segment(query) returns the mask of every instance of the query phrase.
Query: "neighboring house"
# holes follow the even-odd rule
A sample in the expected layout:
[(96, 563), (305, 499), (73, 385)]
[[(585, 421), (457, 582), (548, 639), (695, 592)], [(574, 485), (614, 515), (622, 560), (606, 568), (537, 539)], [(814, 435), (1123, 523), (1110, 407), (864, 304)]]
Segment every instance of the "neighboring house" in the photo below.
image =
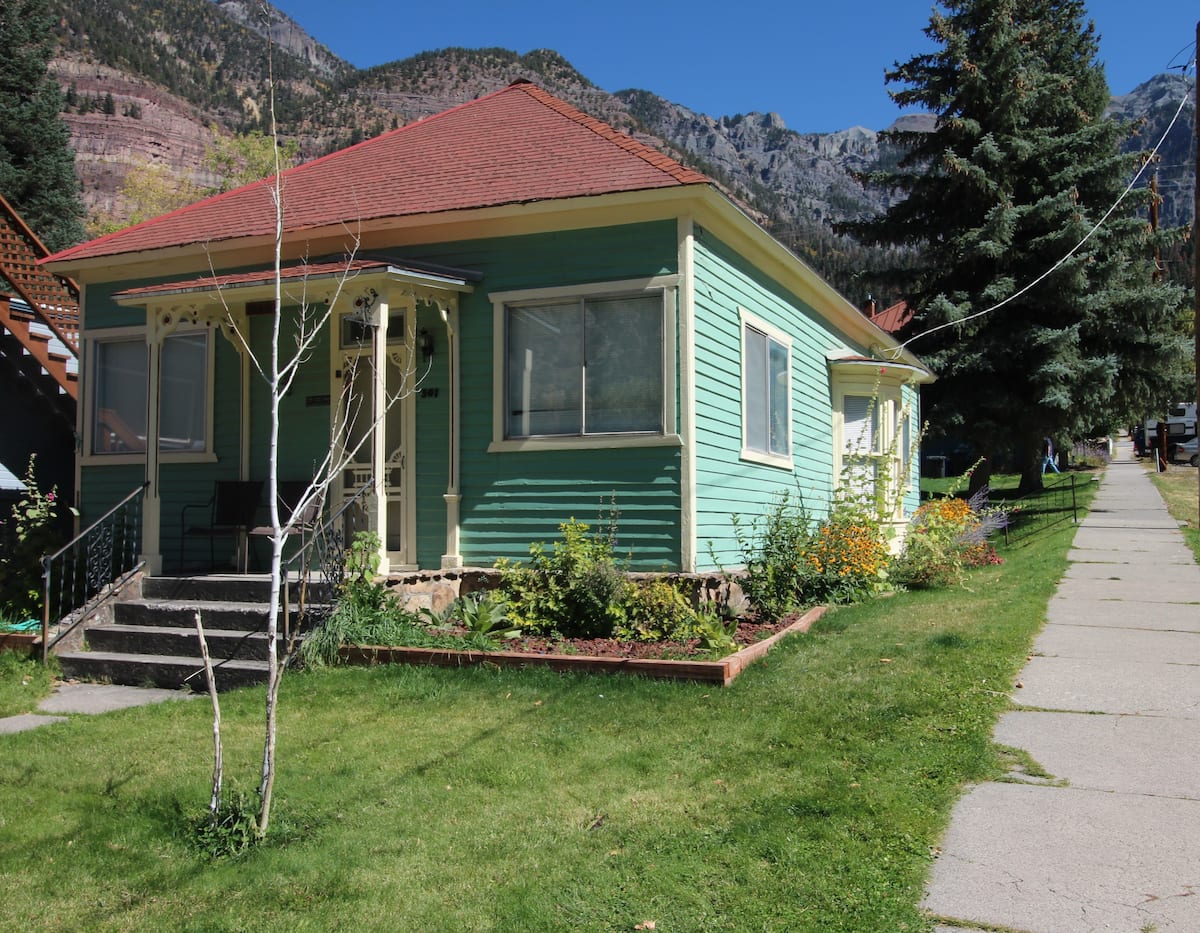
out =
[[(754, 222), (705, 177), (524, 81), (284, 173), (282, 283), (287, 317), (305, 302), (328, 300), (347, 269), (352, 277), (333, 307), (334, 318), (282, 406), (281, 480), (307, 477), (328, 447), (346, 374), (356, 359), (369, 358), (387, 377), (360, 379), (368, 412), (411, 364), (427, 376), (371, 429), (371, 441), (329, 493), (334, 503), (374, 478), (370, 516), (381, 536), (385, 570), (491, 565), (498, 557), (525, 558), (531, 541), (551, 541), (571, 517), (592, 523), (616, 507), (617, 552), (639, 569), (703, 570), (740, 563), (731, 515), (760, 516), (780, 493), (800, 494), (819, 515), (844, 467), (857, 478), (886, 474), (895, 485), (916, 434), (918, 390), (928, 370)], [(62, 252), (47, 263), (83, 283), (84, 380), (81, 405), (83, 522), (148, 479), (143, 550), (153, 573), (177, 569), (182, 505), (205, 500), (215, 480), (266, 476), (267, 391), (231, 334), (242, 333), (256, 352), (270, 346), (275, 217), (270, 183), (256, 183)], [(917, 487), (912, 479), (898, 494), (897, 520), (916, 507)]]
[[(0, 468), (0, 472), (24, 478), (31, 453), (37, 454), (36, 471), (39, 486), (46, 490), (56, 485), (61, 501), (70, 502), (74, 500), (76, 447), (76, 401), (79, 370), (77, 352), (79, 305), (78, 287), (69, 279), (54, 274), (39, 264), (49, 251), (25, 224), (11, 205), (0, 195)], [(69, 513), (63, 510), (64, 531), (69, 530)], [(0, 481), (0, 490), (11, 485)]]

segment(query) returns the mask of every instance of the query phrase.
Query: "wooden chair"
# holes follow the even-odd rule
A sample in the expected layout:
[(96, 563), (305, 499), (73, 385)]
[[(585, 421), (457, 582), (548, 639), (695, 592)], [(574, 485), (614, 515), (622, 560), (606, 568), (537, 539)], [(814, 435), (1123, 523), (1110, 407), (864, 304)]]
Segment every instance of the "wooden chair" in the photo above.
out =
[[(247, 552), (245, 535), (254, 523), (256, 513), (261, 497), (263, 481), (220, 480), (215, 482), (213, 494), (207, 502), (185, 505), (181, 512), (181, 528), (179, 558), (179, 568), (184, 569), (184, 548), (188, 538), (205, 537), (209, 540), (210, 554), (210, 571), (216, 568), (215, 543), (216, 538), (229, 538), (235, 543), (235, 566), (242, 572), (246, 571)], [(193, 524), (188, 524), (188, 511), (208, 509), (208, 524), (197, 523), (193, 518)]]

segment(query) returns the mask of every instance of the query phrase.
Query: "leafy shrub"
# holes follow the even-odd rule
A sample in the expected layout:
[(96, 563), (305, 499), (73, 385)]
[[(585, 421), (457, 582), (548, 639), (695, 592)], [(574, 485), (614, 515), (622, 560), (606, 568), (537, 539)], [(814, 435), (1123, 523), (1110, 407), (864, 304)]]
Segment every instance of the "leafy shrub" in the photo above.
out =
[(495, 564), (501, 571), (501, 590), (510, 604), (512, 621), (523, 630), (569, 638), (609, 637), (624, 621), (623, 605), (630, 584), (613, 557), (612, 535), (589, 535), (591, 526), (573, 519), (559, 526), (562, 537), (548, 553), (543, 543), (531, 544), (529, 565), (502, 559)]
[(450, 608), (447, 621), (456, 622), (472, 634), (492, 639), (498, 638), (505, 639), (518, 638), (521, 633), (519, 628), (514, 627), (509, 617), (509, 608), (506, 598), (492, 590), (484, 593), (468, 596), (455, 601)]
[(714, 659), (722, 658), (737, 651), (739, 646), (735, 638), (739, 622), (736, 617), (723, 620), (715, 614), (702, 613), (697, 616), (694, 626), (695, 630), (694, 634), (703, 649)]
[(810, 571), (801, 558), (811, 537), (809, 516), (802, 500), (794, 501), (786, 490), (774, 499), (765, 515), (754, 519), (746, 526), (736, 514), (732, 518), (734, 530), (746, 576), (740, 582), (744, 593), (761, 614), (773, 617), (784, 615), (798, 608)]
[(938, 499), (924, 504), (914, 513), (900, 558), (893, 567), (893, 578), (902, 585), (912, 588), (939, 588), (964, 583), (965, 561), (965, 549), (961, 539), (971, 512), (967, 508), (965, 517), (953, 503), (961, 503), (965, 509), (966, 503), (959, 499)]
[(203, 855), (211, 859), (234, 858), (242, 855), (259, 840), (257, 816), (260, 808), (257, 794), (252, 795), (235, 788), (225, 795), (215, 815), (207, 812), (192, 822), (193, 842)]
[(821, 522), (805, 550), (804, 560), (811, 572), (806, 582), (806, 595), (811, 602), (847, 603), (866, 598), (878, 592), (888, 578), (889, 553), (878, 521), (868, 516), (835, 506), (834, 514)]
[(667, 640), (684, 641), (697, 636), (698, 617), (687, 598), (675, 587), (665, 580), (656, 580), (628, 588), (624, 606), (624, 621), (617, 625), (614, 632), (616, 637), (625, 640), (650, 642)]
[(744, 579), (739, 581), (746, 595), (762, 615), (778, 618), (803, 606), (826, 602), (846, 603), (865, 598), (879, 591), (886, 580), (889, 555), (880, 522), (868, 502), (848, 494), (835, 498), (830, 515), (814, 525), (801, 501), (794, 502), (786, 491), (775, 499), (766, 515), (744, 527), (736, 515), (732, 520), (746, 570)]
[(42, 588), (42, 569), (39, 558), (56, 550), (61, 538), (54, 528), (59, 508), (56, 486), (44, 494), (37, 485), (35, 470), (36, 455), (31, 455), (24, 480), (26, 491), (12, 507), (9, 518), (0, 531), (0, 614), (17, 621), (41, 616)]
[(969, 501), (949, 496), (926, 502), (914, 513), (901, 557), (896, 563), (893, 575), (900, 584), (914, 588), (936, 588), (964, 584), (966, 568), (1003, 562), (987, 539), (987, 535), (1008, 523), (1008, 509), (987, 506), (987, 491), (986, 486)]

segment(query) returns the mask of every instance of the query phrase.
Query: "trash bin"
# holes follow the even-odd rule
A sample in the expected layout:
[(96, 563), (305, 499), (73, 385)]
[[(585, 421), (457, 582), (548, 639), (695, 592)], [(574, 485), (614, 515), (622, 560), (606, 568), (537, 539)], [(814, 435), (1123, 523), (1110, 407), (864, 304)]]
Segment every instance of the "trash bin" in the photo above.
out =
[(925, 462), (925, 471), (924, 475), (929, 478), (945, 478), (947, 469), (947, 463), (948, 457), (939, 455), (929, 455), (924, 458)]

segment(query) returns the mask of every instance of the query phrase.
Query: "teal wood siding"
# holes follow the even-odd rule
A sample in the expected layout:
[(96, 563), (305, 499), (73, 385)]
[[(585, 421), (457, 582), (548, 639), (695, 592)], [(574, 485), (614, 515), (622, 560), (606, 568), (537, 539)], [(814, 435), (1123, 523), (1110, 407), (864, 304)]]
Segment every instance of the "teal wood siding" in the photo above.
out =
[[(160, 465), (161, 489), (161, 545), (165, 568), (175, 568), (178, 562), (183, 506), (206, 502), (212, 494), (215, 479), (238, 479), (240, 432), (240, 357), (236, 349), (217, 330), (211, 336), (215, 350), (213, 445), (216, 463), (174, 463), (164, 459)], [(187, 542), (184, 552), (184, 565), (205, 566), (210, 549), (207, 540)], [(219, 539), (216, 543), (218, 561), (232, 557), (232, 539)], [(202, 508), (188, 511), (188, 523), (206, 524), (209, 518)], [(222, 554), (223, 545), (229, 548), (229, 554)]]
[[(330, 345), (330, 330), (328, 326), (322, 330), (308, 355), (308, 362), (299, 370), (291, 389), (280, 402), (279, 453), (279, 477), (280, 481), (309, 480), (314, 476), (314, 466), (323, 460), (328, 450), (331, 418)], [(271, 415), (271, 394), (267, 380), (252, 367), (250, 375), (250, 477), (266, 479), (269, 471), (269, 446)], [(273, 315), (255, 315), (249, 319), (250, 344), (255, 356), (269, 368)], [(281, 361), (286, 362), (289, 352), (295, 354), (295, 345), (289, 323), (285, 323), (281, 333)], [(290, 322), (297, 309), (284, 308), (284, 321)]]
[[(738, 515), (745, 524), (768, 511), (774, 501), (786, 491), (794, 502), (798, 496), (814, 516), (826, 513), (832, 490), (832, 391), (825, 351), (850, 344), (805, 303), (762, 274), (705, 230), (695, 241), (696, 477), (697, 568), (710, 569), (714, 563), (731, 568), (743, 563), (733, 534), (732, 515)], [(741, 337), (739, 308), (791, 336), (791, 394), (792, 470), (741, 460), (742, 439)]]
[[(556, 540), (560, 524), (574, 518), (592, 525), (616, 495), (618, 550), (640, 568), (678, 567), (680, 550), (680, 451), (672, 447), (487, 453), (492, 438), (493, 330), (492, 292), (617, 281), (677, 272), (677, 229), (673, 221), (539, 235), (483, 240), (405, 250), (405, 257), (478, 271), (484, 278), (460, 303), (461, 365), (461, 549), (465, 564), (490, 566), (498, 557), (527, 559), (530, 542)], [(439, 363), (429, 384), (439, 386), (438, 397), (417, 399), (418, 547), (421, 566), (436, 566), (445, 547), (446, 434), (434, 421), (449, 418), (442, 390), (445, 377)], [(444, 346), (445, 330), (439, 320), (432, 328), (439, 346)]]
[(449, 445), (450, 395), (447, 334), (438, 311), (425, 305), (418, 305), (417, 328), (427, 330), (434, 340), (434, 356), (428, 366), (418, 352), (414, 361), (415, 371), (421, 379), (415, 388), (415, 432), (416, 442), (415, 461), (409, 461), (416, 469), (416, 502), (412, 504), (416, 511), (417, 526), (416, 557), (421, 568), (437, 568), (446, 549), (446, 505), (444, 497), (449, 485)]
[[(165, 456), (161, 463), (161, 545), (165, 571), (179, 570), (183, 506), (207, 502), (212, 493), (214, 481), (239, 477), (241, 424), (241, 356), (233, 344), (214, 327), (211, 337), (214, 349), (213, 398), (213, 462), (179, 463)], [(330, 395), (328, 333), (322, 336), (281, 407), (280, 479), (310, 477), (314, 462), (323, 456), (329, 437), (329, 406), (307, 402)], [(84, 526), (141, 482), (145, 472), (141, 464), (85, 464), (82, 469), (81, 520)], [(97, 333), (107, 328), (145, 326), (144, 310), (119, 306), (110, 298), (114, 293), (162, 281), (145, 279), (88, 286), (85, 312), (87, 328)], [(266, 480), (268, 455), (269, 393), (261, 377), (251, 369), (250, 478)], [(266, 360), (270, 339), (270, 316), (255, 317), (250, 321), (251, 347)], [(205, 540), (188, 541), (183, 552), (183, 566), (200, 566), (208, 562), (208, 544)], [(188, 511), (188, 523), (205, 524), (208, 516), (201, 509)], [(218, 561), (230, 556), (221, 552), (228, 542), (218, 541)]]

